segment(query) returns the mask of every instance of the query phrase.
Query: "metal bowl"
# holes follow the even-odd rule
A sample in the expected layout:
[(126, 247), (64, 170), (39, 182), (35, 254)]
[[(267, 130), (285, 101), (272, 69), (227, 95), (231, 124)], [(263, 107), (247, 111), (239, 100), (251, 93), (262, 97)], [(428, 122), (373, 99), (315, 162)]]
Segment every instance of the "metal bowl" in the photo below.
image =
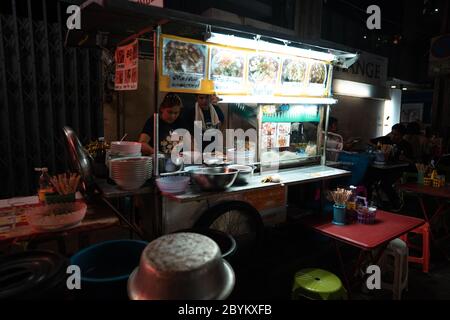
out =
[(135, 300), (222, 300), (227, 298), (234, 288), (235, 278), (234, 272), (230, 265), (222, 258), (219, 247), (212, 239), (200, 234), (182, 232), (163, 236), (151, 242), (142, 253), (139, 267), (134, 270), (128, 281), (128, 294), (130, 299)]
[(239, 171), (238, 175), (234, 183), (235, 184), (240, 185), (244, 185), (249, 183), (251, 178), (253, 177), (254, 168), (253, 166), (241, 165), (231, 165), (227, 168), (234, 169), (235, 169)]
[(232, 186), (236, 179), (239, 172), (238, 170), (225, 167), (210, 167), (191, 171), (190, 173), (193, 180), (203, 191), (217, 191), (224, 190)]

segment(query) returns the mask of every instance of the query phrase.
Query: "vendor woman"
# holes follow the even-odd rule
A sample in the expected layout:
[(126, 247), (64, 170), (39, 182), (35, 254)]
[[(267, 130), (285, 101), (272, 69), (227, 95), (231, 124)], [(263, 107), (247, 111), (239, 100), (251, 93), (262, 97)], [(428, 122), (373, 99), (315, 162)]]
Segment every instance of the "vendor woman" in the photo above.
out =
[[(174, 130), (181, 128), (185, 128), (181, 119), (180, 115), (183, 107), (182, 102), (179, 96), (173, 93), (168, 93), (163, 100), (160, 106), (159, 113), (159, 148), (161, 153), (168, 154), (170, 153), (175, 143), (171, 141), (171, 135)], [(154, 115), (147, 120), (139, 137), (139, 141), (142, 145), (142, 153), (145, 155), (150, 155), (154, 153), (153, 143), (154, 125)]]

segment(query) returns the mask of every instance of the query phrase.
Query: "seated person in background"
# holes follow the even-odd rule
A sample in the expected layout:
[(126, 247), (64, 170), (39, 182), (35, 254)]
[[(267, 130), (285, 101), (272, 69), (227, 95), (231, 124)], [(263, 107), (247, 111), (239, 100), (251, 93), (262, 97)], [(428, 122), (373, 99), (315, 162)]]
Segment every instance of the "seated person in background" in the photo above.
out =
[(429, 144), (427, 138), (421, 134), (421, 130), (419, 122), (412, 122), (407, 124), (406, 133), (404, 139), (409, 142), (409, 143), (412, 148), (412, 159), (417, 163), (426, 163), (430, 162), (431, 158), (431, 144)]
[(398, 168), (385, 171), (381, 174), (378, 172), (373, 173), (369, 179), (369, 184), (373, 184), (373, 182), (378, 181), (380, 188), (385, 194), (389, 200), (388, 209), (395, 211), (399, 210), (401, 207), (401, 202), (393, 187), (394, 183), (400, 178), (405, 170), (415, 169), (415, 163), (412, 157), (412, 149), (409, 143), (404, 138), (406, 130), (404, 126), (400, 124), (397, 124), (392, 127), (392, 132), (387, 136), (370, 140), (373, 142), (384, 144), (389, 144), (394, 146), (392, 157), (394, 162), (397, 161), (405, 161), (410, 163), (409, 168)]
[(396, 145), (396, 150), (393, 155), (393, 161), (405, 161), (413, 163), (414, 161), (412, 148), (409, 142), (404, 139), (406, 131), (405, 127), (400, 123), (393, 126), (391, 131), (388, 135), (372, 139), (369, 141), (374, 145), (381, 144), (392, 145)]
[(337, 133), (338, 129), (338, 119), (334, 117), (330, 117), (329, 119), (328, 132)]
[(370, 142), (370, 144), (375, 146), (379, 143), (384, 144), (393, 144), (392, 141), (392, 136), (394, 135), (394, 131), (396, 131), (401, 130), (403, 133), (403, 135), (405, 131), (405, 127), (401, 124), (400, 123), (393, 125), (391, 129), (391, 132), (384, 136), (379, 137), (371, 139)]
[(338, 119), (334, 117), (330, 117), (329, 119), (328, 134), (327, 145), (327, 149), (338, 149), (342, 148), (344, 150), (349, 150), (353, 149), (354, 145), (360, 141), (360, 139), (354, 138), (347, 141), (345, 141), (343, 137), (338, 132)]
[[(177, 142), (171, 142), (171, 136), (172, 132), (177, 129), (186, 127), (183, 122), (180, 116), (183, 107), (182, 102), (179, 96), (173, 93), (168, 93), (163, 100), (160, 106), (159, 115), (159, 151), (165, 154), (170, 154), (173, 147)], [(154, 115), (146, 121), (138, 140), (142, 145), (142, 153), (145, 155), (150, 155), (154, 153), (153, 143), (154, 125)]]

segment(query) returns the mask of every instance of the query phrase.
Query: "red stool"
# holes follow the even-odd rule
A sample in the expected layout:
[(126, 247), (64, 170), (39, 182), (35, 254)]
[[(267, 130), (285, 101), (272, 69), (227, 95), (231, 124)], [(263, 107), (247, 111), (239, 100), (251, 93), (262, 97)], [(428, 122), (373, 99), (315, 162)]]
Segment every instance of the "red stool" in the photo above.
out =
[(412, 245), (408, 241), (408, 233), (400, 237), (402, 240), (406, 242), (409, 248), (420, 249), (422, 250), (422, 257), (409, 256), (407, 261), (414, 263), (418, 263), (422, 265), (422, 269), (424, 273), (429, 273), (430, 250), (429, 243), (430, 231), (430, 227), (428, 223), (424, 223), (423, 225), (409, 232), (423, 235), (422, 236), (422, 248)]

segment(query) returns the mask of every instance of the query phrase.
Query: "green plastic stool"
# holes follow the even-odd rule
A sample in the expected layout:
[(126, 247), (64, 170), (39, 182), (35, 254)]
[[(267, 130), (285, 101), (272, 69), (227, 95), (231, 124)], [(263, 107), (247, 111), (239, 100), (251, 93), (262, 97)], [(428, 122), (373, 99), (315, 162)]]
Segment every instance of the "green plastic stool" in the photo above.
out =
[(302, 297), (313, 300), (347, 300), (347, 293), (340, 279), (332, 273), (325, 270), (313, 268), (299, 270), (295, 275), (292, 293), (292, 299), (297, 300)]

